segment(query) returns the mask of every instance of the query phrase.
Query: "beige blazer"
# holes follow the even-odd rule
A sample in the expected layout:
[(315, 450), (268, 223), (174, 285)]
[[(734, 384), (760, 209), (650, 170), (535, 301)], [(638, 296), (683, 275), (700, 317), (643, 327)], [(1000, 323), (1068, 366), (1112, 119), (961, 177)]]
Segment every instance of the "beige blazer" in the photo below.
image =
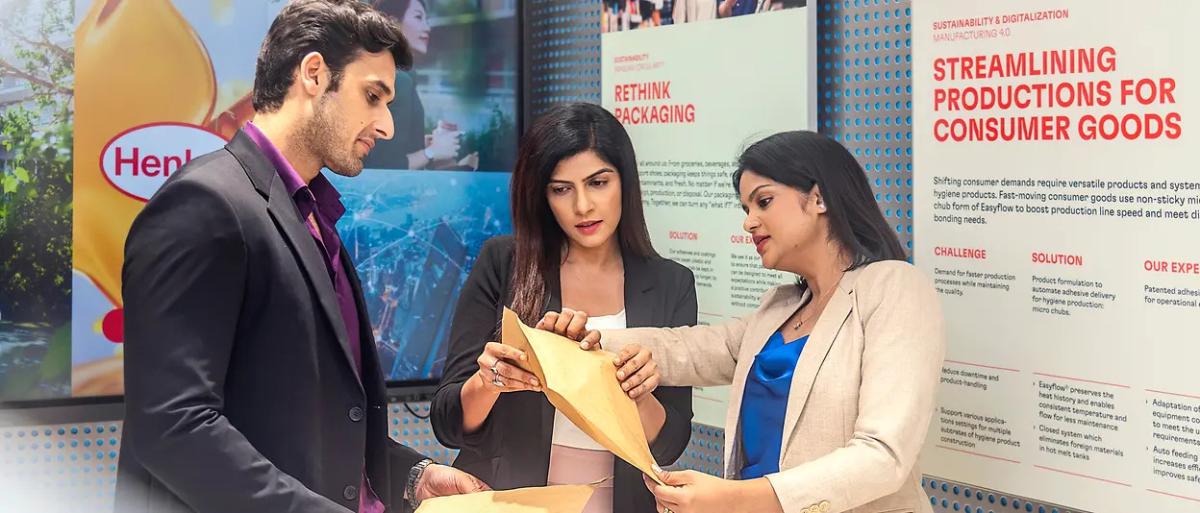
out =
[(672, 17), (673, 21), (677, 24), (716, 19), (717, 17), (717, 4), (718, 0), (676, 0), (673, 6)]
[[(920, 485), (921, 474), (916, 465), (935, 406), (934, 397), (944, 356), (945, 346), (939, 298), (927, 277), (909, 263), (885, 260), (845, 273), (804, 347), (793, 376), (787, 405), (779, 473), (767, 476), (785, 513), (827, 513), (932, 512), (929, 500)], [(725, 426), (725, 478), (735, 478), (743, 466), (740, 417), (743, 390), (752, 362), (772, 334), (797, 310), (803, 298), (794, 284), (768, 290), (755, 313), (722, 325), (664, 329), (643, 328), (602, 332), (602, 346), (611, 350), (636, 342), (651, 349), (662, 374), (663, 386), (711, 386), (732, 384)]]

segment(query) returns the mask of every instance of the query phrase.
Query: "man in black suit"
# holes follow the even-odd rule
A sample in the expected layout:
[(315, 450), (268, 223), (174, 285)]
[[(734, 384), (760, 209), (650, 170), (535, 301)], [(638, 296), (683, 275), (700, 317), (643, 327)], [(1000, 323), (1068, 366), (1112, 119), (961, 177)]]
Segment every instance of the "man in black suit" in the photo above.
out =
[(393, 96), (395, 71), (411, 65), (411, 54), (396, 22), (357, 0), (300, 0), (287, 5), (271, 25), (258, 57), (253, 94), (255, 117), (224, 149), (199, 157), (171, 176), (136, 219), (127, 239), (123, 273), (126, 327), (126, 417), (118, 484), (116, 512), (280, 512), (377, 513), (406, 510), (428, 497), (484, 490), (486, 486), (468, 474), (432, 462), (387, 438), (386, 392), (358, 278), (334, 225), (345, 210), (321, 168), (349, 177), (359, 174), (375, 140), (391, 138), (394, 125), (386, 104)]

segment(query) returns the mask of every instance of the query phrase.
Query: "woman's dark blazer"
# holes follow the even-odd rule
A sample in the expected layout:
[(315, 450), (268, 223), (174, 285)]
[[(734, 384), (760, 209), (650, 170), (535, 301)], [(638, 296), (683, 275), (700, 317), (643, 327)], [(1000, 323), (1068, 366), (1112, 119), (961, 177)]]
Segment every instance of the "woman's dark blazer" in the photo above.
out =
[[(453, 465), (478, 477), (497, 490), (546, 485), (555, 410), (543, 394), (532, 392), (502, 393), (482, 427), (474, 433), (464, 433), (460, 388), (478, 369), (477, 359), (488, 341), (497, 341), (503, 306), (512, 306), (510, 285), (515, 247), (512, 236), (502, 236), (486, 241), (460, 295), (453, 321), (444, 375), (432, 402), (431, 420), (437, 439), (444, 445), (462, 450)], [(628, 327), (675, 327), (696, 325), (697, 307), (693, 272), (672, 260), (658, 258), (644, 259), (623, 254), (625, 277), (624, 299)], [(650, 450), (660, 466), (672, 464), (688, 446), (692, 414), (691, 389), (687, 387), (659, 387), (654, 394), (666, 410), (666, 422)], [(655, 512), (653, 497), (645, 487), (640, 471), (615, 457), (614, 470), (614, 513)], [(547, 276), (548, 311), (561, 311), (561, 296), (558, 276)]]

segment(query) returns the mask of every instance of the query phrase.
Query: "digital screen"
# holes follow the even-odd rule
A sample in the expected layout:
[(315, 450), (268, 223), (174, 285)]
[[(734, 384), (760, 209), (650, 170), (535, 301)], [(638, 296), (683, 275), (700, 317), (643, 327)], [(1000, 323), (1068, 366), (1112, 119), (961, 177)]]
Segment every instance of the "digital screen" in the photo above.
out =
[[(250, 98), (258, 49), (283, 0), (31, 0), (11, 3), (0, 25), (0, 171), (0, 402), (123, 394), (123, 302), (120, 296), (124, 239), (135, 216), (171, 172), (191, 158), (219, 149), (253, 113)], [(507, 192), (518, 136), (519, 32), (518, 0), (372, 1), (399, 21), (415, 55), (413, 69), (397, 72), (393, 138), (376, 145), (361, 176), (346, 180), (328, 171), (349, 210), (338, 226), (362, 278), (366, 304), (389, 382), (439, 379), (456, 298), (484, 239), (511, 231)], [(156, 167), (141, 167), (147, 155), (159, 156)]]

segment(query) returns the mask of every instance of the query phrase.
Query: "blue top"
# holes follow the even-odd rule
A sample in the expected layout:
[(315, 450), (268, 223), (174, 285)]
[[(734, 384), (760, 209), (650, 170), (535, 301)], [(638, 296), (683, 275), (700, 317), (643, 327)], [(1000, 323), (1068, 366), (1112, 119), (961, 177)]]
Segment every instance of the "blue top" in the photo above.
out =
[(758, 478), (779, 471), (780, 452), (783, 441), (783, 431), (789, 392), (795, 368), (808, 336), (789, 342), (784, 342), (782, 333), (778, 331), (773, 334), (754, 360), (745, 385), (741, 411), (741, 435), (745, 464), (739, 473), (742, 480)]
[(758, 4), (758, 0), (737, 0), (731, 10), (731, 16), (738, 16), (750, 14), (754, 14), (757, 10)]

